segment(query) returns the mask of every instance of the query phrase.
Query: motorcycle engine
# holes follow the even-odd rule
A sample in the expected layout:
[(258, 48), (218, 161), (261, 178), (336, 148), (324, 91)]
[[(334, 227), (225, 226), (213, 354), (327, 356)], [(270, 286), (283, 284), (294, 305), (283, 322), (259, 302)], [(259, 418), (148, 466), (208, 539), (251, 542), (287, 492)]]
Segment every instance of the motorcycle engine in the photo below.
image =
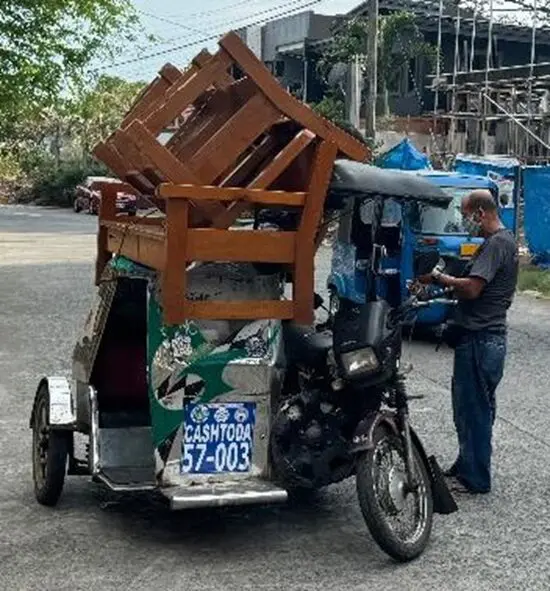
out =
[(272, 424), (271, 439), (272, 462), (277, 476), (286, 487), (317, 488), (346, 479), (353, 471), (353, 462), (348, 450), (349, 446), (344, 436), (346, 423), (343, 411), (333, 403), (323, 399), (321, 391), (314, 390), (301, 392), (285, 401), (278, 411)]

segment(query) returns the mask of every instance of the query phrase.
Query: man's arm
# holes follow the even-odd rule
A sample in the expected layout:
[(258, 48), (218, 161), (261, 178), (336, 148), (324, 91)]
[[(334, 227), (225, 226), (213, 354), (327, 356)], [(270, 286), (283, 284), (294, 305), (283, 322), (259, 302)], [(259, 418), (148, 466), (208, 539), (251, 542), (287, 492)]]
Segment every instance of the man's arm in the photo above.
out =
[(486, 284), (485, 280), (476, 276), (475, 277), (471, 276), (464, 278), (458, 278), (442, 273), (433, 275), (435, 281), (442, 286), (452, 288), (459, 299), (476, 299), (480, 296), (483, 289)]
[(440, 285), (453, 288), (456, 294), (459, 299), (477, 299), (481, 294), (486, 284), (492, 281), (502, 262), (502, 248), (498, 241), (492, 238), (484, 247), (474, 261), (473, 265), (468, 277), (462, 278), (458, 278), (445, 274), (433, 273), (434, 280)]

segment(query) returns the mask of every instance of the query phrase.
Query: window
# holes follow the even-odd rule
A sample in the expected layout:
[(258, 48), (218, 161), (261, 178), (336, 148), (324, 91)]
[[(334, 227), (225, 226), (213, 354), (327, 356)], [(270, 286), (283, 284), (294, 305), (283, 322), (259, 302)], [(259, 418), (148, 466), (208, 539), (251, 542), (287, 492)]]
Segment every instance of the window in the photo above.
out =
[(414, 230), (430, 234), (466, 234), (467, 232), (464, 227), (461, 211), (461, 206), (462, 198), (471, 193), (474, 188), (442, 187), (442, 190), (453, 198), (447, 209), (443, 209), (430, 206), (421, 206), (417, 204), (414, 205), (416, 215), (411, 215), (412, 224)]

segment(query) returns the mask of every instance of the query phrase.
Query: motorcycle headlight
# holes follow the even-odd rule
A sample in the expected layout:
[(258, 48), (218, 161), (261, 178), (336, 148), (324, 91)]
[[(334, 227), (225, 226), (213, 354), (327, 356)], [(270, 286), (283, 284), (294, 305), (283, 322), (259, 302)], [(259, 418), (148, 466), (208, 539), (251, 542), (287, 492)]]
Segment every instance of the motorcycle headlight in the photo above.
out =
[(343, 353), (341, 356), (341, 360), (344, 371), (347, 377), (352, 378), (358, 377), (376, 371), (379, 367), (379, 362), (374, 350), (370, 347), (365, 348)]

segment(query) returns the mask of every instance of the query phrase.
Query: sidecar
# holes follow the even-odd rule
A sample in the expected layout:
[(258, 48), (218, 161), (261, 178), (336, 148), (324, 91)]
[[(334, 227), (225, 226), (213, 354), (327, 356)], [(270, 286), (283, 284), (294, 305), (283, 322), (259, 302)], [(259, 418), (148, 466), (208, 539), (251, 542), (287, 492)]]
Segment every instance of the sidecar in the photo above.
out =
[[(287, 500), (287, 492), (270, 481), (268, 434), (270, 413), (281, 390), (283, 352), (280, 320), (239, 321), (191, 321), (169, 326), (162, 321), (157, 273), (122, 256), (114, 258), (106, 267), (82, 335), (74, 349), (71, 381), (61, 377), (44, 378), (38, 386), (30, 422), (33, 433), (33, 474), (37, 501), (54, 506), (60, 496), (66, 475), (87, 475), (115, 491), (159, 490), (174, 509), (234, 504), (281, 502)], [(189, 273), (188, 298), (199, 301), (205, 298), (270, 299), (279, 297), (282, 284), (278, 273), (259, 274), (250, 264), (205, 264)], [(82, 435), (87, 445), (79, 457), (76, 434)]]

